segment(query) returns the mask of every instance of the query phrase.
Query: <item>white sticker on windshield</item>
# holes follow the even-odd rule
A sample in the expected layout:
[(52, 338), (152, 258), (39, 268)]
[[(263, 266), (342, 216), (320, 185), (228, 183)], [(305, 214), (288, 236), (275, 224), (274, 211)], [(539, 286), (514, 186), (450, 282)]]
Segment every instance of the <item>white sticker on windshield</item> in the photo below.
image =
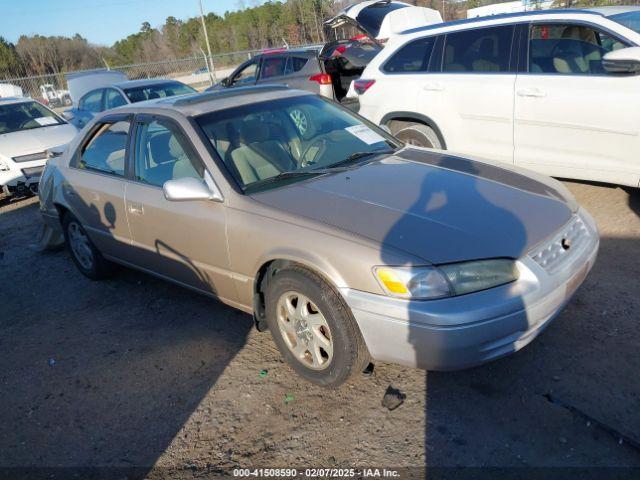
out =
[(42, 117), (38, 118), (35, 118), (35, 120), (39, 125), (44, 126), (48, 125), (57, 124), (58, 123), (56, 119), (52, 117)]
[(365, 125), (361, 124), (345, 128), (345, 130), (355, 136), (355, 137), (369, 145), (385, 141), (384, 137), (383, 137)]

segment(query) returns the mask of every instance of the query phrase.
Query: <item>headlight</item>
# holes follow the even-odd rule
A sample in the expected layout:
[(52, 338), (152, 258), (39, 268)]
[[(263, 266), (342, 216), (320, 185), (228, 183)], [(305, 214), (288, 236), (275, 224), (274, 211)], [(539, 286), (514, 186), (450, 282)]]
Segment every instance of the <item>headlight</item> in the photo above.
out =
[(483, 290), (511, 282), (518, 278), (518, 272), (514, 261), (507, 259), (494, 259), (425, 267), (390, 267), (386, 266), (374, 267), (374, 275), (387, 295), (400, 298), (421, 299), (433, 299), (465, 294)]

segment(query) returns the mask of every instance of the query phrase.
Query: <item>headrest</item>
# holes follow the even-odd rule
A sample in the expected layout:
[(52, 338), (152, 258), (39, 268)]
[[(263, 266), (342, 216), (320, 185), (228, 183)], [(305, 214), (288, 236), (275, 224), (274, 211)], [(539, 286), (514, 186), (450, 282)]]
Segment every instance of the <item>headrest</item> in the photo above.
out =
[(267, 142), (270, 138), (270, 130), (257, 119), (252, 119), (250, 120), (244, 120), (241, 125), (240, 130), (240, 138), (242, 143), (246, 144)]
[(184, 150), (175, 135), (171, 135), (169, 142), (169, 149), (171, 156), (175, 158), (175, 159), (179, 159), (185, 155)]

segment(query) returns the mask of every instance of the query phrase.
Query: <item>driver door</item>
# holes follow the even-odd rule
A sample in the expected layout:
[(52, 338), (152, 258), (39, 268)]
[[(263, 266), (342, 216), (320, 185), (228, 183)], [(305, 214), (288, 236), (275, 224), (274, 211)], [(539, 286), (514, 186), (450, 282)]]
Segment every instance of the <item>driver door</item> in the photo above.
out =
[(517, 76), (515, 87), (514, 126), (514, 160), (516, 164), (553, 176), (571, 178), (585, 178), (607, 182), (628, 184), (632, 175), (638, 183), (637, 153), (640, 148), (640, 138), (637, 133), (640, 122), (640, 98), (637, 94), (640, 83), (640, 77), (607, 73), (602, 66), (601, 59), (607, 52), (627, 46), (625, 42), (591, 25), (568, 22), (541, 23), (530, 24), (528, 43), (528, 72)]
[(237, 294), (230, 271), (227, 250), (225, 210), (226, 206), (222, 203), (210, 201), (169, 201), (164, 197), (163, 186), (166, 181), (189, 177), (209, 181), (213, 180), (181, 126), (171, 119), (161, 116), (139, 115), (135, 123), (135, 146), (133, 151), (130, 174), (132, 181), (128, 182), (125, 191), (125, 206), (133, 243), (137, 250), (136, 265), (182, 284), (224, 299), (235, 301)]

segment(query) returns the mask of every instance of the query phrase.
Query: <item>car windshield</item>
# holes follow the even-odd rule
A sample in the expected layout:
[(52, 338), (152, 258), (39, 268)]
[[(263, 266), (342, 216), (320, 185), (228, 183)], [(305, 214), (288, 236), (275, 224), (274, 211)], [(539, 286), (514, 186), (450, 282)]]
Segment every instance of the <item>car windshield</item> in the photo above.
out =
[(351, 168), (376, 157), (378, 153), (387, 153), (400, 146), (393, 138), (377, 127), (364, 121), (333, 103), (312, 95), (303, 95), (255, 103), (199, 116), (196, 120), (203, 130), (233, 176), (248, 194), (267, 187), (279, 186), (316, 175), (329, 173), (331, 168)]
[(608, 17), (612, 20), (623, 25), (624, 26), (633, 30), (636, 32), (640, 33), (640, 11), (633, 11), (629, 12), (612, 15)]
[(179, 82), (167, 82), (143, 86), (127, 88), (122, 89), (132, 103), (148, 100), (186, 94), (194, 93), (197, 91), (192, 88)]
[(28, 130), (63, 124), (65, 122), (53, 112), (36, 101), (29, 101), (10, 104), (0, 105), (0, 135), (24, 130)]

